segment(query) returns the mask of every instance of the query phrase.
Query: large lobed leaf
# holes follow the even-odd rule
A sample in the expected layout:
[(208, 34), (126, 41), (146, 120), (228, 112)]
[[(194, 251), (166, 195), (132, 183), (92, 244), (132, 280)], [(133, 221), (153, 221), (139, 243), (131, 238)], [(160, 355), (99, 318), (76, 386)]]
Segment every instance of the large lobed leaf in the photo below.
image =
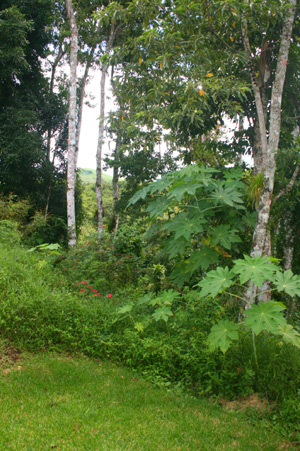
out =
[(251, 328), (257, 336), (261, 331), (265, 330), (274, 334), (278, 334), (278, 327), (286, 325), (286, 321), (281, 311), (285, 309), (283, 305), (273, 301), (268, 301), (264, 303), (262, 301), (257, 305), (253, 305), (252, 308), (247, 311), (247, 317), (245, 320), (244, 324)]
[(292, 271), (291, 270), (287, 270), (282, 273), (278, 271), (276, 274), (276, 279), (274, 280), (274, 284), (279, 292), (283, 291), (293, 297), (294, 295), (300, 296), (300, 276), (298, 275), (293, 275)]
[(197, 285), (202, 288), (199, 294), (202, 297), (208, 296), (215, 297), (218, 293), (222, 292), (226, 288), (230, 287), (233, 283), (233, 273), (227, 267), (223, 268), (219, 266), (218, 268), (207, 273), (207, 276), (201, 281)]
[(210, 350), (213, 350), (219, 347), (224, 354), (227, 351), (233, 341), (239, 339), (238, 334), (239, 326), (231, 321), (227, 320), (222, 320), (215, 324), (212, 328), (207, 340)]
[(257, 286), (261, 286), (265, 280), (274, 280), (274, 274), (278, 269), (276, 265), (270, 261), (270, 257), (265, 256), (263, 257), (256, 256), (252, 258), (244, 254), (244, 259), (239, 259), (234, 261), (233, 272), (239, 275), (240, 282), (243, 284), (250, 280), (252, 280)]

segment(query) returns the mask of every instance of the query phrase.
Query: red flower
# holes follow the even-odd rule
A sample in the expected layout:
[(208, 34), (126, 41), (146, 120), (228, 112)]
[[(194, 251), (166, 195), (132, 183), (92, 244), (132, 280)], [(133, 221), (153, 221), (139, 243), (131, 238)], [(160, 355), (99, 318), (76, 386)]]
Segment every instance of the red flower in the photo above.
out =
[(112, 297), (112, 294), (107, 294), (108, 299), (109, 298)]

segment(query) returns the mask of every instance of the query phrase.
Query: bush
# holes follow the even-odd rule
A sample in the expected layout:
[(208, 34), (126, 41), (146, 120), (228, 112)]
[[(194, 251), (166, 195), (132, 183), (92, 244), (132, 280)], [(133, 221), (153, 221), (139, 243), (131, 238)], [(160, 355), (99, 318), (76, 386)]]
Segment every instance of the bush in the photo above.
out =
[[(220, 396), (231, 399), (257, 392), (278, 403), (269, 416), (279, 423), (285, 421), (297, 427), (299, 403), (300, 369), (300, 351), (265, 332), (256, 338), (258, 368), (253, 353), (251, 333), (244, 331), (239, 341), (233, 343), (225, 355), (218, 350), (210, 353), (206, 341), (211, 325), (226, 314), (226, 309), (221, 300), (200, 298), (197, 291), (187, 290), (181, 294), (172, 291), (173, 302), (169, 305), (157, 306), (157, 295), (161, 299), (169, 299), (162, 293), (154, 294), (141, 302), (142, 288), (130, 288), (123, 299), (112, 293), (103, 294), (85, 280), (78, 281), (77, 286), (72, 285), (72, 291), (68, 287), (70, 282), (61, 272), (53, 271), (53, 265), (48, 257), (30, 252), (17, 246), (7, 247), (0, 243), (0, 329), (3, 336), (12, 340), (18, 345), (33, 350), (43, 349), (74, 350), (99, 358), (106, 358), (126, 364), (157, 384), (181, 387), (196, 395)], [(168, 322), (152, 314), (165, 307), (168, 314)]]

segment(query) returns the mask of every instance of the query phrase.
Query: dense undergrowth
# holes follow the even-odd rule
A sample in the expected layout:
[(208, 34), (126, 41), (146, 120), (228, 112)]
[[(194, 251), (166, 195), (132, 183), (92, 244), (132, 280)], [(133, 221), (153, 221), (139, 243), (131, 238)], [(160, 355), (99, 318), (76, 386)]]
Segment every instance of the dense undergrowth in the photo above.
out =
[[(153, 294), (152, 302), (146, 294), (153, 279), (143, 270), (142, 257), (126, 252), (121, 255), (115, 256), (109, 246), (106, 254), (96, 259), (92, 243), (84, 244), (62, 259), (54, 253), (36, 252), (21, 246), (19, 233), (13, 223), (3, 220), (0, 230), (0, 334), (22, 348), (34, 351), (40, 350), (79, 351), (89, 356), (120, 362), (137, 371), (145, 377), (158, 385), (172, 386), (189, 392), (196, 396), (202, 395), (235, 399), (256, 392), (270, 401), (272, 407), (268, 414), (270, 420), (287, 435), (292, 435), (296, 441), (300, 428), (300, 350), (267, 333), (261, 333), (256, 340), (258, 366), (254, 360), (251, 334), (245, 331), (238, 342), (234, 343), (225, 355), (218, 351), (210, 352), (206, 341), (211, 326), (219, 319), (229, 314), (233, 307), (227, 305), (221, 297), (215, 300), (200, 298), (197, 291), (188, 289), (177, 292), (171, 289)], [(166, 322), (164, 315), (171, 306), (172, 313)], [(110, 282), (103, 282), (109, 272), (111, 276)], [(129, 283), (134, 276), (139, 283)]]

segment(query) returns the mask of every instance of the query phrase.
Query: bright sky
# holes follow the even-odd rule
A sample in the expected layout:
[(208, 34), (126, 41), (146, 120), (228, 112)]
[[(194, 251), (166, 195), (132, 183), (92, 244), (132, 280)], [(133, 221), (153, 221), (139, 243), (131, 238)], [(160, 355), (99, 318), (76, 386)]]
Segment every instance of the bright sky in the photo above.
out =
[[(78, 167), (96, 169), (96, 157), (98, 134), (98, 119), (100, 114), (99, 110), (100, 106), (99, 104), (100, 94), (100, 71), (92, 72), (92, 79), (86, 88), (87, 100), (95, 107), (92, 108), (85, 104), (83, 110), (81, 134), (79, 144), (79, 148)], [(113, 109), (113, 104), (111, 92), (109, 92), (110, 82), (107, 76), (106, 85), (108, 93), (107, 96), (105, 114), (107, 115), (109, 111)], [(109, 148), (108, 143), (105, 143), (103, 151), (103, 157), (109, 152)], [(90, 100), (90, 93), (95, 98)], [(114, 146), (112, 142), (110, 146)]]

